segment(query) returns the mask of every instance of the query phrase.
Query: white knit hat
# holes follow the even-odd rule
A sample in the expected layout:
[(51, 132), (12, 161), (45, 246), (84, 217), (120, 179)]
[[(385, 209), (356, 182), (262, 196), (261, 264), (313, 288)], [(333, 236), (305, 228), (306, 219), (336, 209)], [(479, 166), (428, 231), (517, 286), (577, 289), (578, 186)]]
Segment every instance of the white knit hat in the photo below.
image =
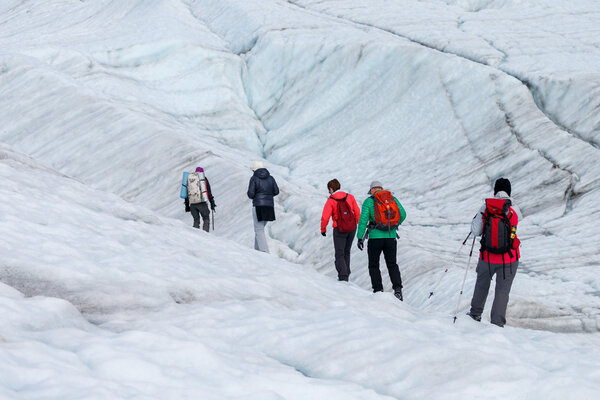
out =
[(252, 170), (255, 171), (259, 169), (264, 168), (262, 161), (255, 161), (253, 165), (253, 166)]

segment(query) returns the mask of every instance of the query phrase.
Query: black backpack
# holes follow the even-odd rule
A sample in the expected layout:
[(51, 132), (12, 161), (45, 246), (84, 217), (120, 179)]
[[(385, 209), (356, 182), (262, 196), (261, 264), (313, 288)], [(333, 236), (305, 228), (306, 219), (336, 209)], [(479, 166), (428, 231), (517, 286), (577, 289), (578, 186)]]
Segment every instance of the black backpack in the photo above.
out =
[(513, 239), (511, 238), (512, 230), (510, 220), (511, 212), (510, 207), (512, 202), (508, 199), (500, 199), (492, 198), (486, 200), (486, 209), (483, 215), (483, 229), (481, 241), (481, 249), (494, 254), (504, 254), (512, 251), (513, 247)]

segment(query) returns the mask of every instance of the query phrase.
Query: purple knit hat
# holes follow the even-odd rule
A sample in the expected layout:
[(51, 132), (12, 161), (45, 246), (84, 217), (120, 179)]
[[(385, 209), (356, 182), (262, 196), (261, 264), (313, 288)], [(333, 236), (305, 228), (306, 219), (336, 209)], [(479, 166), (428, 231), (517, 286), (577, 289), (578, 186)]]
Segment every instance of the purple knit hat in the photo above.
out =
[(197, 167), (195, 171), (196, 172), (204, 172), (203, 168), (201, 167)]

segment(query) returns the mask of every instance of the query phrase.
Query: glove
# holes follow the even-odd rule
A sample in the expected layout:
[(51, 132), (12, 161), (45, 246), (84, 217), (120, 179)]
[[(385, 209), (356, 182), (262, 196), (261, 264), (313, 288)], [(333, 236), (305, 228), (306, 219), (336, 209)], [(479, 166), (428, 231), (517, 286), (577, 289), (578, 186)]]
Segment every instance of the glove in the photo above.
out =
[(185, 208), (185, 212), (189, 212), (191, 211), (189, 203), (189, 199), (186, 197), (184, 201)]
[(359, 250), (363, 251), (364, 243), (363, 244), (363, 239), (358, 239), (357, 246), (359, 249)]
[(215, 211), (216, 205), (215, 204), (211, 204), (211, 209), (214, 213)]
[(325, 232), (321, 232), (321, 234), (324, 238), (326, 236), (326, 232), (324, 231)]

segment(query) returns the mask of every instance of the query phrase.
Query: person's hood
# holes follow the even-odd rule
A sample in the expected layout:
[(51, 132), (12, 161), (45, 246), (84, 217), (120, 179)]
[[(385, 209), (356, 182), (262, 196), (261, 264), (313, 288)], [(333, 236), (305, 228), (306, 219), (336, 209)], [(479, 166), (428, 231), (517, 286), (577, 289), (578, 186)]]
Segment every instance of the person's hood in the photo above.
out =
[(270, 175), (269, 171), (265, 168), (261, 168), (256, 170), (255, 170), (253, 175), (261, 179), (265, 179), (269, 177)]
[(339, 190), (336, 191), (329, 196), (333, 198), (339, 200), (344, 198), (347, 194), (346, 192)]

